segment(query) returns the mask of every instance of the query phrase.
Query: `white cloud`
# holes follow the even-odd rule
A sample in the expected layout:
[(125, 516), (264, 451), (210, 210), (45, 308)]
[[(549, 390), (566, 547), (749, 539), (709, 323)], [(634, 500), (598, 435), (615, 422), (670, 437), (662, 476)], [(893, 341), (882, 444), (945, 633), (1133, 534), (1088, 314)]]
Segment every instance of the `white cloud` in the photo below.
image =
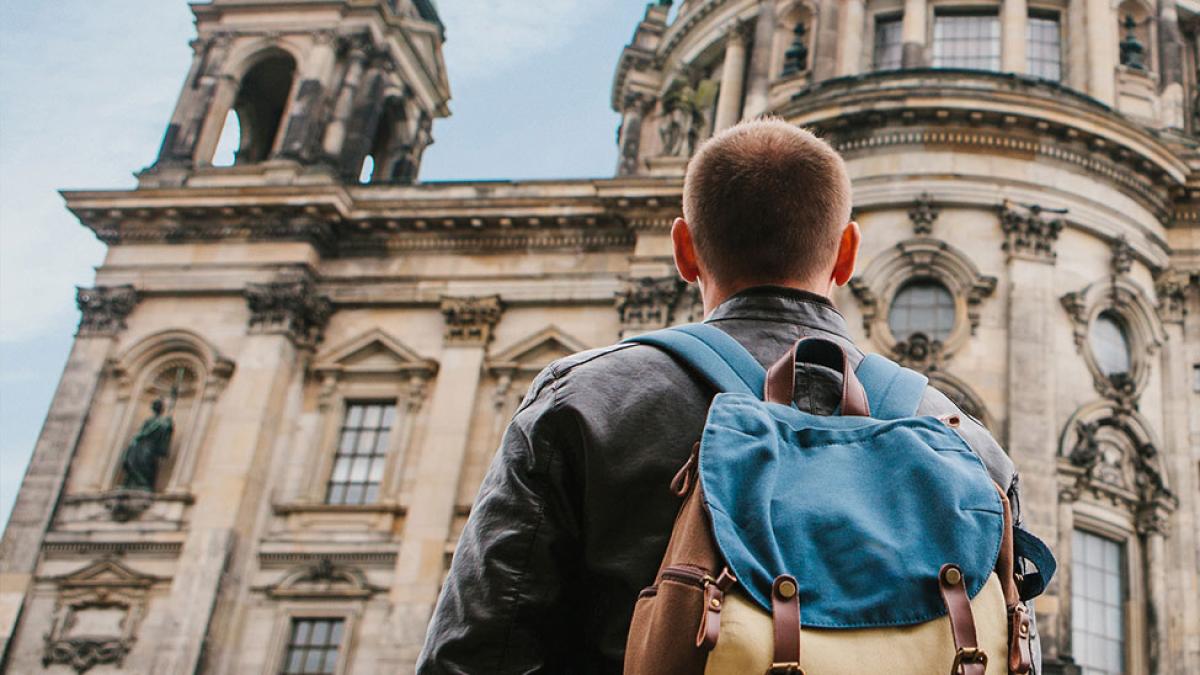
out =
[(591, 19), (604, 8), (604, 3), (593, 0), (446, 0), (439, 4), (439, 12), (447, 28), (446, 56), (448, 68), (455, 83), (497, 75), (516, 66), (528, 63), (540, 55), (562, 47), (581, 31)]

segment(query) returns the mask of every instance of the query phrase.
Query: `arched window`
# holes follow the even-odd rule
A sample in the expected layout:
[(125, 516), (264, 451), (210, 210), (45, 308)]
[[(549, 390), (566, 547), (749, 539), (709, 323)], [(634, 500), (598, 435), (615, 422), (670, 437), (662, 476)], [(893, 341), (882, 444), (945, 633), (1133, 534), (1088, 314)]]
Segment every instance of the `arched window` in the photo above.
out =
[(1096, 362), (1102, 374), (1108, 376), (1128, 373), (1131, 368), (1131, 350), (1127, 331), (1121, 319), (1111, 311), (1104, 311), (1099, 314), (1093, 322), (1089, 335), (1089, 342)]
[(955, 325), (956, 306), (953, 296), (943, 284), (933, 279), (923, 278), (908, 282), (897, 292), (891, 304), (888, 319), (892, 334), (898, 339), (906, 339), (916, 333), (921, 333), (933, 340), (945, 340), (951, 333)]
[(218, 156), (213, 158), (214, 166), (223, 159), (226, 166), (228, 162), (219, 149), (232, 146), (233, 139), (237, 140), (237, 148), (232, 164), (240, 165), (261, 162), (269, 157), (281, 128), (291, 89), (296, 66), (294, 59), (289, 54), (273, 53), (258, 62), (243, 76), (231, 113), (237, 119), (233, 123), (227, 118), (218, 146)]

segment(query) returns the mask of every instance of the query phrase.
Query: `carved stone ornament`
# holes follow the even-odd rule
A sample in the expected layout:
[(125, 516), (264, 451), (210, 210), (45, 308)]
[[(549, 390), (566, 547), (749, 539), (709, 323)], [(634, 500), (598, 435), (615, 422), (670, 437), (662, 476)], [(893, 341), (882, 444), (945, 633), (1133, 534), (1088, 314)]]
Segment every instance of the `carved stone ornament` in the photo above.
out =
[(918, 332), (910, 335), (908, 339), (897, 343), (893, 351), (893, 355), (897, 361), (906, 367), (923, 372), (929, 372), (939, 370), (942, 364), (942, 356), (943, 344), (937, 340), (931, 340), (926, 334)]
[(141, 490), (118, 489), (104, 494), (103, 505), (114, 521), (123, 523), (135, 520), (154, 504), (154, 494)]
[(138, 301), (138, 294), (132, 285), (110, 287), (78, 288), (76, 299), (77, 305), (82, 314), (77, 335), (82, 336), (109, 336), (117, 334), (126, 327), (125, 320), (133, 310)]
[(1005, 200), (999, 209), (1001, 229), (1005, 235), (1003, 250), (1011, 256), (1017, 256), (1044, 262), (1055, 262), (1057, 255), (1055, 249), (1056, 241), (1065, 224), (1063, 219), (1050, 217), (1045, 214), (1067, 214), (1067, 209), (1053, 209), (1034, 204), (1019, 204)]
[(493, 329), (500, 319), (502, 312), (502, 305), (499, 295), (486, 297), (444, 297), (441, 302), (441, 309), (445, 322), (444, 341), (451, 345), (486, 345), (491, 339)]
[(1187, 314), (1187, 306), (1189, 294), (1195, 297), (1200, 297), (1200, 284), (1197, 279), (1177, 270), (1169, 269), (1157, 276), (1155, 288), (1158, 303), (1157, 310), (1160, 319), (1165, 322), (1181, 323)]
[(622, 328), (622, 333), (654, 330), (670, 326), (673, 319), (674, 308), (686, 285), (679, 277), (645, 277), (625, 280), (623, 288), (616, 293), (616, 305)]
[(914, 234), (918, 236), (929, 236), (932, 232), (934, 224), (940, 214), (940, 208), (933, 204), (932, 197), (929, 193), (921, 193), (908, 212), (908, 216), (913, 226)]
[(1132, 247), (1125, 236), (1121, 235), (1114, 240), (1112, 244), (1112, 270), (1114, 275), (1121, 275), (1128, 274), (1132, 268), (1134, 257), (1134, 251)]
[(284, 334), (298, 347), (311, 348), (321, 341), (324, 328), (332, 312), (332, 306), (328, 298), (318, 295), (315, 285), (309, 279), (299, 279), (259, 284), (249, 284), (244, 292), (251, 314), (249, 331), (253, 334)]
[(61, 664), (70, 666), (78, 673), (83, 673), (98, 665), (111, 665), (121, 669), (124, 659), (136, 640), (137, 631), (146, 610), (150, 588), (164, 579), (136, 572), (114, 558), (105, 558), (69, 575), (47, 579), (57, 583), (59, 593), (51, 627), (44, 637), (43, 665)]
[[(1127, 408), (1136, 408), (1138, 398), (1148, 383), (1151, 361), (1147, 356), (1152, 356), (1167, 339), (1161, 321), (1155, 311), (1154, 302), (1145, 290), (1127, 275), (1116, 275), (1094, 283), (1081, 290), (1069, 292), (1060, 297), (1060, 303), (1071, 322), (1075, 344), (1092, 374), (1097, 392)], [(1130, 367), (1128, 373), (1108, 374), (1102, 370), (1093, 353), (1089, 338), (1093, 322), (1102, 311), (1118, 316), (1125, 328), (1130, 350)]]

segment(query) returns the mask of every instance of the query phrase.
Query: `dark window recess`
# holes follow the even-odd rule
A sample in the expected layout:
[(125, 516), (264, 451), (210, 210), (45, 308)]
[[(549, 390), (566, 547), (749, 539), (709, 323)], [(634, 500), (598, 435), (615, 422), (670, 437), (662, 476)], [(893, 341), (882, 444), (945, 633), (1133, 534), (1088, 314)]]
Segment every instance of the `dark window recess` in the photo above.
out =
[(879, 71), (898, 69), (902, 67), (902, 24), (900, 16), (876, 17), (874, 43), (874, 69)]
[(340, 618), (297, 618), (292, 621), (290, 634), (280, 675), (331, 675), (335, 672), (344, 630), (344, 620)]
[(390, 433), (395, 421), (395, 405), (391, 402), (352, 402), (347, 404), (346, 414), (339, 436), (332, 473), (329, 481), (326, 501), (330, 504), (343, 505), (371, 504), (377, 501), (385, 463)]

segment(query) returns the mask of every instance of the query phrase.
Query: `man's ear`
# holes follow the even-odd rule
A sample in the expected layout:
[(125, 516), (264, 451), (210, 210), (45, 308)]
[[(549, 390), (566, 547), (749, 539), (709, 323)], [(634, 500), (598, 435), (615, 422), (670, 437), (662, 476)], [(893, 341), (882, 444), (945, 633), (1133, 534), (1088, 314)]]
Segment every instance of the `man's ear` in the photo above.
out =
[(857, 222), (851, 221), (844, 229), (840, 238), (838, 251), (832, 275), (832, 280), (836, 286), (843, 286), (852, 278), (855, 271), (861, 240), (861, 232)]
[(676, 218), (673, 223), (671, 231), (675, 264), (680, 275), (686, 283), (695, 283), (699, 275), (700, 271), (694, 243), (689, 226), (683, 218)]

